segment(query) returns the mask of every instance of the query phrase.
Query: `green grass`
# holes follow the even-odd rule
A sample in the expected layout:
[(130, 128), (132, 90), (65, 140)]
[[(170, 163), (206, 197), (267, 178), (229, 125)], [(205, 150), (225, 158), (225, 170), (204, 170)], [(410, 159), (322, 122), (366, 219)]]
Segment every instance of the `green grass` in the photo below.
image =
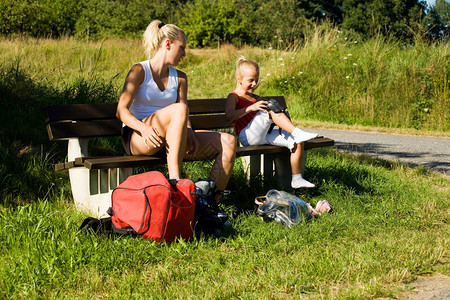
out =
[[(294, 297), (329, 298), (340, 299), (391, 296), (406, 288), (401, 285), (419, 275), (439, 271), (449, 274), (448, 264), (439, 268), (439, 263), (448, 261), (449, 233), (449, 178), (437, 173), (365, 157), (354, 157), (331, 150), (311, 151), (307, 166), (307, 176), (319, 187), (297, 194), (301, 198), (314, 204), (321, 199), (327, 199), (336, 207), (335, 212), (308, 223), (302, 223), (290, 229), (274, 223), (265, 223), (254, 214), (254, 207), (246, 199), (255, 196), (235, 192), (228, 203), (245, 199), (247, 203), (242, 205), (247, 211), (233, 214), (232, 227), (222, 239), (203, 239), (166, 245), (155, 244), (139, 238), (119, 237), (114, 238), (82, 233), (77, 229), (85, 216), (75, 211), (68, 198), (47, 197), (25, 205), (0, 207), (1, 249), (0, 298), (93, 298), (153, 298), (157, 299), (192, 298), (248, 298), (253, 299)], [(234, 189), (240, 183), (232, 181), (230, 188)], [(263, 193), (254, 189), (247, 193)]]
[[(219, 298), (270, 299), (293, 298), (360, 299), (376, 297), (394, 297), (408, 288), (405, 284), (419, 275), (438, 272), (449, 274), (449, 177), (425, 169), (363, 156), (356, 157), (328, 149), (309, 151), (305, 177), (316, 184), (316, 189), (297, 191), (296, 196), (313, 204), (326, 199), (336, 208), (334, 213), (290, 229), (274, 223), (265, 223), (256, 216), (253, 198), (276, 186), (271, 183), (263, 187), (248, 183), (239, 159), (228, 186), (233, 192), (224, 204), (232, 219), (232, 226), (222, 239), (202, 238), (187, 243), (155, 244), (139, 238), (99, 236), (80, 232), (78, 228), (86, 215), (76, 211), (73, 205), (67, 172), (53, 172), (53, 163), (63, 161), (67, 151), (65, 142), (48, 142), (42, 107), (56, 104), (116, 101), (127, 72), (132, 63), (144, 59), (138, 40), (107, 40), (99, 42), (86, 42), (71, 40), (0, 39), (0, 120), (0, 299), (46, 298), (122, 298), (189, 299)], [(448, 77), (450, 68), (448, 44), (403, 46), (383, 39), (377, 39), (360, 44), (340, 39), (337, 31), (320, 29), (306, 38), (303, 47), (289, 50), (223, 47), (219, 49), (190, 50), (180, 68), (189, 75), (189, 98), (224, 97), (234, 88), (234, 60), (240, 53), (260, 61), (263, 80), (259, 92), (263, 95), (286, 95), (292, 117), (299, 121), (409, 129), (422, 133), (432, 131), (449, 137)], [(207, 177), (212, 162), (185, 163), (183, 170), (185, 176), (194, 180)], [(112, 154), (123, 153), (119, 138), (92, 141), (92, 151), (107, 151)]]

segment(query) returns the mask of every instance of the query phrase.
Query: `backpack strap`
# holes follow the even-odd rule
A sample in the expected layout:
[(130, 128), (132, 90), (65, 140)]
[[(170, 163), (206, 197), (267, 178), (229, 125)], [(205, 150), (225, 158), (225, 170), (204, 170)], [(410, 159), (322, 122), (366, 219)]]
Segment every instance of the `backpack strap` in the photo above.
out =
[(91, 217), (87, 217), (82, 223), (79, 229), (81, 231), (85, 233), (89, 231), (92, 231), (99, 234), (111, 234), (112, 232), (112, 222), (110, 217), (104, 218), (99, 219)]

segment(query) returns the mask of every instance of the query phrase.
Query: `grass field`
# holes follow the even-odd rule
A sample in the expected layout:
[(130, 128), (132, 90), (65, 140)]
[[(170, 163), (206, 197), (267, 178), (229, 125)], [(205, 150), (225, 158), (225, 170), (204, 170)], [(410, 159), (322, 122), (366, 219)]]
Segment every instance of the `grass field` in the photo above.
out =
[[(84, 42), (71, 40), (0, 39), (0, 100), (3, 108), (0, 112), (0, 299), (92, 298), (209, 299), (241, 298), (246, 299), (357, 299), (393, 297), (408, 289), (407, 283), (421, 274), (450, 273), (449, 263), (450, 179), (445, 175), (365, 156), (356, 157), (329, 149), (309, 151), (305, 177), (316, 184), (316, 189), (299, 191), (295, 194), (312, 205), (325, 198), (336, 208), (335, 212), (289, 229), (274, 223), (265, 223), (256, 216), (252, 198), (266, 193), (273, 184), (259, 188), (246, 182), (241, 163), (237, 161), (229, 187), (234, 193), (223, 202), (232, 219), (232, 226), (221, 239), (205, 238), (168, 245), (151, 243), (140, 238), (99, 236), (80, 232), (78, 227), (86, 216), (73, 208), (67, 172), (53, 172), (52, 165), (66, 156), (66, 143), (48, 142), (42, 108), (48, 105), (62, 103), (115, 102), (131, 63), (144, 59), (138, 40), (108, 40), (97, 42)], [(234, 60), (239, 53), (260, 61), (263, 79), (259, 92), (264, 95), (287, 95), (291, 114), (297, 122), (371, 128), (412, 130), (418, 134), (449, 136), (449, 44), (403, 46), (380, 38), (363, 43), (341, 40), (338, 32), (317, 30), (302, 48), (288, 50), (223, 47), (219, 49), (191, 49), (180, 67), (189, 77), (189, 98), (224, 97), (233, 89)], [(184, 176), (193, 179), (207, 176), (211, 162), (184, 164)], [(121, 153), (120, 143), (113, 139), (106, 142), (94, 141), (94, 148), (108, 149), (112, 153)]]
[[(264, 49), (245, 47), (240, 50), (227, 44), (218, 49), (190, 49), (179, 68), (188, 74), (189, 82), (188, 98), (225, 97), (235, 87), (234, 74), (236, 58), (240, 55), (255, 59), (261, 66), (261, 85), (257, 91), (262, 95), (286, 95), (292, 118), (303, 121), (318, 121), (338, 124), (390, 128), (407, 128), (444, 133), (450, 132), (450, 43), (430, 44), (419, 41), (414, 45), (405, 45), (380, 37), (364, 42), (344, 40), (338, 30), (326, 28), (318, 28), (307, 36), (302, 47), (285, 50), (275, 49)], [(145, 59), (139, 40), (108, 40), (92, 42), (78, 41), (68, 38), (59, 40), (13, 39), (0, 39), (0, 63), (4, 69), (13, 65), (28, 74), (34, 81), (42, 82), (59, 89), (80, 80), (106, 82), (112, 84), (118, 96), (127, 73), (132, 64)]]

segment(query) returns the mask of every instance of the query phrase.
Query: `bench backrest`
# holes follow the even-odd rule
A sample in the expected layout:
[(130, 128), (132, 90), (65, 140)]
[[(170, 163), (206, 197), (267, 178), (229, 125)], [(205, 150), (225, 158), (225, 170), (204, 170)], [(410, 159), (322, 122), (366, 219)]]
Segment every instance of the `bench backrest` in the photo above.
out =
[[(47, 129), (50, 140), (64, 140), (72, 138), (87, 138), (109, 136), (120, 136), (122, 123), (116, 117), (116, 113), (117, 103), (102, 103), (100, 104), (73, 104), (53, 106), (45, 108), (45, 112), (47, 125)], [(232, 123), (225, 118), (225, 113), (226, 98), (217, 98), (213, 99), (198, 99), (188, 100), (189, 111), (191, 123), (194, 129), (219, 129), (232, 127)], [(275, 99), (286, 109), (286, 104), (283, 96), (273, 96), (271, 97), (263, 97), (263, 99), (267, 99), (271, 98)]]

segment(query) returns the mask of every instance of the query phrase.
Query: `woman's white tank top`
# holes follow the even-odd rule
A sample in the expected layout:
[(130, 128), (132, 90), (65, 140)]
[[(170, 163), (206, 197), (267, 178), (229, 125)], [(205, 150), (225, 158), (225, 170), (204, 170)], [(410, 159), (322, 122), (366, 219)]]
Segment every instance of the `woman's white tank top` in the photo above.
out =
[(169, 78), (167, 88), (163, 91), (160, 90), (153, 78), (149, 61), (147, 60), (139, 63), (143, 66), (145, 73), (145, 77), (143, 82), (139, 87), (136, 95), (129, 109), (130, 111), (137, 119), (142, 120), (156, 111), (177, 101), (178, 93), (178, 73), (176, 69), (170, 66), (169, 67)]

